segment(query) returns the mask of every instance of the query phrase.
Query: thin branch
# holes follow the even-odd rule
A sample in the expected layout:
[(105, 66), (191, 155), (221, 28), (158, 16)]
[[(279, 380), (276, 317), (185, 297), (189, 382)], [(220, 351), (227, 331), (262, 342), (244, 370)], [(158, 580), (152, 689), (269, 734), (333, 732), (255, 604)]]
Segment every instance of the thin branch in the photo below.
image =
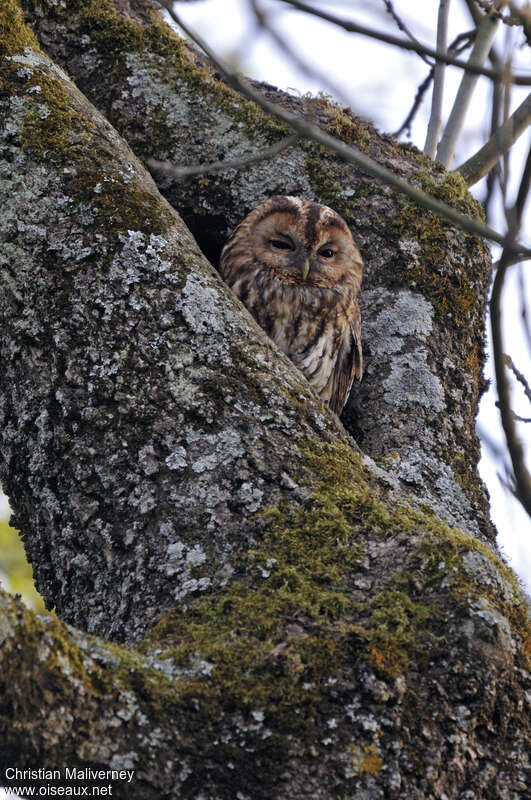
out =
[(521, 307), (521, 319), (527, 347), (531, 353), (531, 331), (530, 316), (528, 310), (526, 299), (526, 291), (523, 266), (521, 263), (518, 269), (518, 284)]
[(494, 133), (483, 147), (455, 170), (461, 174), (469, 186), (474, 184), (487, 174), (498, 161), (501, 156), (508, 151), (513, 144), (527, 128), (531, 122), (531, 92), (510, 117)]
[[(478, 27), (483, 17), (483, 14), (475, 4), (474, 0), (464, 0), (476, 28)], [(492, 46), (489, 52), (489, 56), (488, 57), (495, 69), (499, 71), (499, 77), (501, 77), (502, 61), (501, 57), (498, 54), (494, 46)]]
[[(467, 111), (479, 76), (466, 71), (462, 79), (452, 110), (438, 148), (436, 158), (447, 167), (451, 164)], [(498, 19), (485, 15), (478, 28), (476, 38), (469, 59), (469, 65), (482, 66), (487, 57), (498, 26)]]
[(398, 130), (391, 135), (398, 138), (405, 130), (409, 134), (411, 129), (411, 125), (422, 102), (424, 96), (433, 78), (434, 71), (434, 67), (432, 67), (424, 81), (419, 85), (411, 108), (406, 118)]
[[(492, 0), (474, 0), (485, 12), (490, 13), (494, 11), (500, 12), (500, 19), (505, 25), (516, 27), (523, 27), (525, 32), (526, 26), (529, 26), (531, 19), (531, 12), (528, 4), (522, 8), (518, 8), (512, 0), (503, 0), (503, 2), (492, 2)], [(501, 11), (504, 6), (509, 6), (510, 14), (503, 16)]]
[(531, 388), (526, 378), (517, 368), (514, 363), (512, 359), (508, 354), (504, 354), (503, 358), (505, 364), (513, 373), (518, 382), (522, 385), (525, 394), (530, 403), (531, 401)]
[[(391, 135), (398, 137), (405, 131), (409, 132), (414, 118), (422, 102), (424, 95), (433, 79), (434, 71), (434, 66), (432, 66), (426, 78), (418, 87), (412, 106), (406, 118), (398, 130)], [(449, 47), (447, 52), (454, 54), (462, 52), (469, 47), (476, 30), (462, 33), (457, 36)]]
[[(531, 422), (531, 418), (524, 418), (517, 414), (511, 409), (510, 414), (514, 422), (529, 423)], [(498, 408), (500, 408), (500, 404), (497, 400), (494, 405)], [(513, 494), (517, 495), (515, 491), (513, 489)]]
[[(491, 220), (490, 208), (493, 201), (496, 184), (500, 179), (501, 164), (498, 160), (487, 174), (485, 197), (483, 201), (483, 205), (487, 222)], [(493, 136), (501, 124), (500, 119), (501, 115), (502, 95), (503, 87), (500, 82), (492, 82), (491, 87), (492, 100), (491, 105), (490, 136)]]
[[(253, 101), (269, 114), (287, 124), (301, 136), (312, 140), (335, 152), (344, 160), (355, 165), (363, 171), (406, 195), (421, 206), (438, 215), (467, 232), (490, 240), (502, 245), (506, 244), (506, 237), (486, 225), (478, 219), (467, 216), (441, 201), (425, 193), (357, 149), (331, 136), (316, 125), (284, 109), (278, 104), (270, 101), (226, 66), (199, 35), (192, 31), (173, 9), (173, 0), (159, 0), (159, 4), (166, 9), (174, 21), (198, 47), (204, 51), (215, 67), (223, 76), (226, 83), (246, 98)], [(531, 249), (518, 248), (519, 256), (531, 256)]]
[(206, 164), (193, 166), (177, 167), (167, 161), (161, 161), (151, 158), (147, 159), (147, 163), (149, 167), (157, 171), (162, 172), (178, 180), (182, 180), (190, 177), (232, 170), (239, 170), (244, 169), (253, 164), (273, 158), (281, 152), (294, 144), (299, 138), (298, 134), (294, 134), (285, 138), (279, 142), (259, 153), (239, 159), (227, 160)]
[[(435, 156), (441, 128), (442, 120), (442, 109), (445, 73), (446, 65), (438, 59), (434, 68), (434, 83), (432, 97), (432, 103), (427, 132), (427, 136), (424, 148), (424, 152), (432, 158)], [(437, 32), (437, 51), (446, 54), (447, 50), (448, 17), (449, 13), (450, 0), (440, 0), (438, 13)]]
[[(529, 255), (522, 256), (522, 250), (518, 251), (512, 251), (512, 255), (508, 254), (505, 259), (505, 263), (506, 267), (508, 267), (525, 262), (531, 260), (531, 254)], [(498, 269), (501, 263), (501, 258), (493, 264), (493, 273)], [(505, 242), (508, 243), (508, 238), (506, 238)], [(527, 252), (531, 252), (531, 251), (527, 250)]]
[[(503, 167), (500, 173), (500, 185), (502, 196), (504, 209), (508, 209), (509, 205), (507, 201), (507, 197), (510, 173), (510, 157), (507, 149), (502, 154), (502, 161)], [(506, 82), (501, 83), (502, 93), (502, 125), (506, 123), (509, 117), (510, 102), (511, 96), (511, 86)], [(506, 74), (510, 69), (510, 62), (506, 62)]]
[[(395, 10), (391, 0), (383, 0), (385, 7), (395, 22), (398, 28), (407, 36), (409, 40), (413, 42), (420, 47), (422, 47), (421, 43), (417, 39), (411, 32), (399, 16)], [(424, 53), (418, 52), (423, 61), (431, 66), (431, 63)]]
[(269, 19), (269, 17), (259, 4), (258, 0), (249, 0), (251, 9), (255, 17), (257, 24), (261, 29), (266, 31), (277, 46), (281, 52), (288, 55), (290, 59), (300, 71), (308, 77), (315, 80), (322, 86), (332, 93), (338, 99), (346, 105), (352, 105), (352, 100), (346, 96), (345, 92), (325, 75), (323, 72), (313, 67), (310, 61), (304, 59), (293, 49), (288, 41), (274, 28)]
[(499, 409), (513, 469), (516, 496), (531, 517), (531, 476), (526, 467), (523, 447), (517, 433), (510, 405), (510, 386), (504, 358), (502, 329), (501, 324), (501, 299), (505, 275), (508, 268), (509, 257), (515, 251), (512, 245), (518, 233), (531, 180), (531, 151), (528, 155), (516, 202), (509, 215), (509, 232), (495, 276), (490, 303), (490, 314), (494, 362)]
[[(346, 20), (339, 18), (334, 15), (315, 8), (297, 0), (279, 0), (294, 8), (325, 20), (342, 28), (347, 31), (362, 35), (415, 52), (424, 54), (450, 65), (458, 67), (476, 75), (483, 75), (495, 80), (500, 79), (500, 71), (479, 66), (455, 58), (447, 54), (442, 54), (432, 48), (422, 44), (418, 45), (405, 39), (389, 34)], [(531, 75), (512, 75), (509, 80), (516, 85), (531, 85)]]

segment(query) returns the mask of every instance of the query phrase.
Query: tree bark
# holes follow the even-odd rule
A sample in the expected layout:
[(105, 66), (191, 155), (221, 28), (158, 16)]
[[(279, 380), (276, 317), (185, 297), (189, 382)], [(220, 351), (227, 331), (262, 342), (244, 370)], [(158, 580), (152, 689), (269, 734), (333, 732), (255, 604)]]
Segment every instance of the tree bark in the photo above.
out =
[[(329, 204), (346, 217), (366, 262), (362, 300), (365, 377), (343, 414), (343, 421), (368, 456), (376, 458), (399, 494), (414, 498), (418, 505), (429, 504), (442, 518), (492, 542), (494, 537), (485, 491), (477, 473), (479, 446), (475, 430), (475, 416), (483, 382), (485, 298), (492, 271), (487, 246), (477, 238), (458, 231), (318, 147), (303, 141), (270, 161), (247, 168), (181, 182), (154, 173), (161, 191), (180, 213), (214, 267), (230, 230), (257, 204), (275, 193), (299, 195)], [(72, 75), (91, 101), (103, 111), (140, 158), (168, 159), (180, 166), (249, 156), (290, 132), (225, 86), (186, 45), (158, 22), (137, 24), (116, 15), (111, 4), (98, 2), (68, 2), (67, 7), (24, 1), (23, 6), (44, 47)], [(481, 212), (458, 175), (450, 175), (418, 151), (380, 134), (346, 110), (323, 99), (294, 98), (264, 85), (265, 96), (314, 121), (428, 191), (473, 216)], [(129, 5), (143, 9), (146, 3)]]
[[(481, 380), (484, 297), (490, 269), (485, 246), (396, 198), (389, 190), (305, 143), (246, 172), (179, 184), (160, 180), (169, 204), (112, 123), (140, 156), (169, 157), (181, 164), (247, 153), (286, 133), (224, 87), (170, 32), (130, 1), (138, 19), (120, 18), (107, 2), (22, 3), (40, 39), (108, 118), (42, 53), (12, 0), (0, 9), (2, 35), (0, 165), (4, 214), (0, 231), (1, 412), (2, 416), (1, 476), (45, 601), (81, 631), (38, 620), (4, 596), (0, 613), (0, 767), (70, 766), (135, 770), (134, 787), (116, 784), (115, 797), (226, 798), (459, 797), (516, 797), (524, 789), (530, 725), (524, 704), (527, 681), (525, 605), (513, 576), (495, 553), (486, 503), (476, 471), (477, 447), (473, 426)], [(192, 238), (176, 207), (213, 261), (229, 228), (255, 203), (276, 192), (315, 197), (345, 214), (368, 264), (363, 302), (368, 372), (342, 419), (366, 453), (382, 460), (377, 468), (230, 293)], [(474, 205), (458, 179), (323, 100), (297, 100), (266, 87), (269, 95), (364, 145), (383, 162), (471, 210)]]

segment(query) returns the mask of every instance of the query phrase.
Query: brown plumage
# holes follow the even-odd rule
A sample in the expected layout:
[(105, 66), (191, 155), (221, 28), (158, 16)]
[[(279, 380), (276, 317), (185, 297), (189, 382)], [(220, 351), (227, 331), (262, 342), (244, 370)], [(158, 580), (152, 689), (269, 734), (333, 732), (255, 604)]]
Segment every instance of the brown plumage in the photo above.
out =
[(222, 252), (220, 264), (221, 275), (273, 341), (303, 373), (315, 391), (339, 415), (348, 398), (354, 378), (362, 379), (362, 356), (360, 332), (360, 313), (357, 298), (361, 283), (363, 264), (359, 251), (345, 222), (336, 212), (326, 206), (295, 197), (275, 196), (255, 208), (236, 228)]

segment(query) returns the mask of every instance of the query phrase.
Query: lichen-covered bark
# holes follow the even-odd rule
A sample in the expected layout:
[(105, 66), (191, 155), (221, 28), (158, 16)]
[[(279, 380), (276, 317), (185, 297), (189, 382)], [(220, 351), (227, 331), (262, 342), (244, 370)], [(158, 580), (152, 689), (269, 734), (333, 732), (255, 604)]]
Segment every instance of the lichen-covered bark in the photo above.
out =
[(251, 545), (262, 525), (255, 512), (277, 501), (283, 474), (288, 493), (300, 466), (296, 440), (341, 433), (337, 422), (311, 394), (301, 375), (272, 346), (206, 261), (176, 213), (160, 198), (150, 177), (107, 123), (42, 53), (26, 50), (8, 54), (2, 76), (12, 93), (2, 98), (2, 290), (0, 301), (2, 332), (2, 482), (15, 510), (14, 524), (21, 530), (41, 593), (66, 619), (89, 630), (120, 637), (137, 635), (155, 618), (161, 607), (225, 580), (232, 554)]
[[(376, 459), (399, 494), (413, 496), (419, 504), (429, 503), (441, 517), (483, 538), (494, 539), (485, 492), (476, 471), (479, 449), (474, 424), (482, 380), (485, 297), (491, 270), (487, 247), (477, 239), (459, 232), (317, 147), (303, 142), (269, 161), (248, 168), (180, 182), (155, 175), (165, 196), (177, 208), (214, 266), (227, 233), (255, 205), (275, 193), (300, 195), (327, 203), (346, 216), (366, 262), (362, 302), (366, 374), (343, 414), (343, 420), (366, 454)], [(128, 4), (143, 15), (131, 22), (121, 3), (115, 3), (122, 15), (106, 0), (56, 2), (25, 0), (22, 4), (44, 48), (73, 75), (81, 88), (107, 116), (141, 158), (152, 156), (179, 164), (194, 164), (248, 156), (285, 135), (286, 130), (226, 87), (161, 22), (147, 23), (146, 2)], [(460, 177), (448, 174), (413, 148), (397, 144), (339, 107), (322, 99), (294, 98), (265, 85), (266, 96), (315, 121), (340, 138), (354, 144), (421, 187), (473, 216), (479, 212)]]
[(390, 513), (364, 481), (359, 462), (345, 446), (307, 459), (321, 469), (322, 481), (305, 507), (286, 504), (272, 515), (262, 544), (240, 563), (240, 579), (193, 602), (185, 614), (177, 607), (160, 622), (137, 652), (105, 643), (52, 621), (37, 620), (13, 600), (0, 597), (0, 767), (122, 769), (135, 771), (132, 784), (113, 783), (113, 797), (231, 800), (236, 796), (258, 800), (341, 800), (345, 797), (386, 798), (490, 797), (523, 798), (529, 781), (529, 709), (525, 698), (530, 685), (525, 658), (525, 612), (510, 574), (485, 548), (427, 516), (412, 512)]
[[(316, 399), (298, 372), (272, 346), (209, 265), (177, 213), (168, 205), (126, 143), (43, 52), (21, 20), (15, 0), (0, 6), (0, 185), (3, 213), (0, 225), (1, 479), (10, 496), (40, 588), (61, 617), (82, 630), (38, 619), (4, 596), (0, 596), (0, 767), (135, 769), (134, 784), (113, 786), (113, 796), (219, 800), (478, 797), (518, 798), (529, 784), (529, 641), (525, 606), (511, 572), (476, 535), (470, 508), (463, 514), (465, 532), (442, 523), (433, 509), (399, 505), (388, 467), (369, 468), (334, 416)], [(384, 247), (368, 259), (368, 286), (365, 298), (369, 361), (365, 401), (380, 402), (381, 419), (407, 481), (415, 485), (415, 460), (405, 460), (417, 433), (425, 464), (440, 451), (420, 423), (438, 421), (440, 437), (466, 436), (473, 409), (449, 378), (464, 375), (465, 345), (482, 313), (472, 291), (442, 358), (443, 314), (456, 312), (452, 278), (481, 247), (397, 201), (381, 187), (367, 195), (373, 224), (358, 195), (345, 195), (342, 210), (365, 242)], [(391, 271), (397, 253), (376, 224), (378, 207), (402, 244), (409, 285)], [(350, 411), (346, 418), (365, 443), (377, 429), (376, 409)], [(363, 192), (363, 178), (345, 171), (336, 176)], [(98, 30), (111, 38), (124, 22), (108, 20)], [(110, 13), (103, 0), (83, 5), (87, 13)], [(74, 28), (79, 4), (47, 4), (60, 14), (69, 5)], [(130, 647), (113, 645), (81, 631), (130, 642)], [(325, 166), (308, 155), (308, 176)], [(480, 263), (473, 282), (479, 294), (485, 262)], [(375, 136), (375, 149), (395, 146)], [(420, 227), (415, 242), (401, 235)]]

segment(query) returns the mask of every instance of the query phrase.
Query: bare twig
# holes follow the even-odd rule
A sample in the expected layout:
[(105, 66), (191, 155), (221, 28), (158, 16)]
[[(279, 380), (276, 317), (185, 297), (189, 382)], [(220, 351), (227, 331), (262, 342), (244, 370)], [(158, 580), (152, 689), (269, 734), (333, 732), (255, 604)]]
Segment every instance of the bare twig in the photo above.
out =
[[(411, 108), (406, 118), (398, 130), (391, 135), (398, 137), (405, 131), (409, 132), (414, 118), (419, 108), (425, 93), (433, 79), (434, 71), (434, 66), (432, 66), (425, 80), (419, 85)], [(457, 36), (449, 47), (447, 51), (453, 55), (461, 52), (469, 47), (476, 30), (462, 33)]]
[(505, 364), (513, 373), (517, 380), (522, 386), (527, 399), (531, 402), (531, 388), (526, 378), (517, 368), (514, 363), (512, 359), (508, 354), (504, 354), (503, 358)]
[(254, 15), (258, 26), (268, 34), (282, 52), (286, 54), (300, 71), (307, 76), (318, 81), (318, 83), (329, 91), (338, 99), (346, 105), (351, 106), (352, 101), (339, 86), (335, 83), (323, 72), (313, 67), (310, 61), (302, 58), (291, 45), (279, 32), (271, 23), (269, 17), (260, 5), (258, 0), (249, 0), (251, 9)]
[[(434, 68), (434, 81), (431, 111), (428, 125), (427, 136), (424, 148), (424, 152), (428, 155), (433, 158), (436, 152), (442, 121), (442, 107), (445, 73), (446, 65), (438, 59)], [(448, 17), (450, 4), (450, 0), (440, 0), (438, 13), (437, 34), (437, 51), (446, 54), (447, 48)]]
[[(422, 47), (421, 43), (416, 38), (411, 32), (399, 16), (395, 10), (391, 0), (383, 0), (385, 7), (395, 22), (397, 26), (409, 39), (420, 47)], [(418, 52), (423, 61), (431, 66), (431, 63), (424, 53)]]
[[(500, 72), (496, 69), (490, 69), (457, 59), (447, 54), (443, 54), (425, 45), (418, 45), (405, 39), (389, 34), (343, 19), (324, 11), (315, 8), (297, 0), (280, 0), (280, 1), (297, 9), (330, 22), (348, 31), (362, 35), (415, 52), (424, 54), (439, 60), (444, 63), (455, 66), (476, 75), (483, 75), (495, 80), (500, 79)], [(531, 85), (531, 75), (514, 75), (509, 78), (516, 85)]]
[[(469, 11), (471, 17), (477, 29), (483, 17), (483, 14), (476, 5), (474, 0), (464, 0), (465, 3)], [(501, 77), (502, 60), (498, 54), (494, 46), (491, 46), (488, 57), (495, 69), (499, 71), (499, 77)]]
[(419, 85), (411, 108), (406, 118), (398, 130), (391, 135), (398, 137), (405, 131), (410, 132), (413, 120), (422, 102), (424, 96), (433, 78), (434, 71), (434, 67), (432, 67), (424, 81)]
[(514, 421), (528, 424), (531, 423), (531, 417), (529, 418), (523, 417), (511, 411)]
[(526, 468), (523, 447), (517, 433), (510, 405), (510, 386), (505, 364), (501, 323), (501, 299), (504, 281), (509, 259), (514, 250), (511, 242), (515, 240), (519, 230), (525, 203), (529, 190), (531, 179), (531, 152), (529, 152), (515, 205), (508, 215), (509, 223), (509, 232), (494, 280), (490, 305), (490, 313), (494, 363), (499, 408), (514, 474), (516, 496), (531, 517), (531, 476)]
[[(490, 136), (493, 136), (495, 132), (500, 126), (501, 109), (502, 99), (502, 84), (499, 82), (492, 82), (491, 87), (492, 100), (491, 105)], [(490, 210), (491, 204), (494, 198), (494, 194), (496, 182), (500, 180), (500, 174), (501, 166), (498, 160), (487, 174), (485, 197), (483, 201), (483, 206), (485, 210), (486, 222), (491, 219)]]
[(531, 330), (530, 317), (526, 300), (526, 295), (524, 273), (522, 264), (520, 264), (518, 270), (518, 282), (519, 294), (521, 305), (521, 319), (527, 347), (531, 353)]
[[(335, 152), (346, 162), (354, 164), (363, 171), (409, 197), (418, 204), (469, 233), (480, 236), (503, 245), (507, 243), (504, 235), (494, 230), (478, 219), (467, 216), (441, 201), (427, 194), (398, 176), (389, 169), (379, 164), (356, 148), (333, 137), (314, 124), (268, 100), (258, 91), (226, 66), (203, 39), (189, 28), (174, 11), (172, 0), (159, 0), (159, 4), (166, 9), (174, 21), (198, 47), (204, 51), (229, 86), (248, 99), (253, 101), (269, 114), (287, 124), (301, 136), (312, 140)], [(520, 256), (531, 256), (531, 249), (514, 246)]]
[[(501, 177), (500, 184), (502, 192), (503, 203), (504, 209), (508, 208), (507, 197), (509, 181), (510, 162), (509, 152), (507, 148), (502, 154), (503, 169), (500, 176)], [(502, 93), (503, 107), (502, 111), (503, 117), (503, 125), (507, 122), (509, 115), (511, 91), (511, 86), (506, 81), (502, 85)], [(506, 73), (508, 70), (510, 65), (508, 63)]]
[[(531, 255), (522, 255), (523, 250), (512, 251), (512, 254), (506, 255), (505, 261), (507, 267), (522, 263), (531, 259)], [(493, 266), (493, 272), (497, 270), (502, 262), (500, 258)], [(525, 252), (531, 253), (528, 249), (525, 249)], [(508, 238), (505, 239), (506, 243), (508, 242)]]
[(239, 170), (244, 169), (251, 165), (274, 157), (284, 150), (293, 145), (299, 138), (298, 134), (294, 134), (285, 138), (279, 142), (257, 154), (239, 159), (221, 161), (208, 164), (181, 167), (177, 167), (167, 161), (161, 161), (151, 158), (147, 159), (147, 163), (150, 168), (169, 175), (178, 180), (182, 180), (186, 178), (201, 175), (230, 170)]
[(531, 121), (531, 92), (510, 117), (494, 133), (482, 148), (456, 169), (464, 178), (469, 186), (473, 185), (488, 173), (502, 155), (507, 152), (520, 135), (526, 130)]
[(503, 0), (503, 2), (492, 2), (492, 0), (475, 0), (476, 3), (488, 13), (495, 11), (501, 12), (502, 8), (506, 5), (509, 9), (511, 14), (505, 15), (500, 14), (500, 18), (503, 23), (509, 26), (514, 26), (523, 27), (526, 33), (526, 26), (531, 25), (531, 10), (528, 3), (523, 8), (518, 8), (512, 0)]
[[(462, 79), (450, 116), (447, 122), (445, 130), (438, 148), (436, 158), (447, 167), (451, 164), (454, 154), (456, 145), (461, 132), (470, 101), (479, 76), (466, 71)], [(498, 26), (498, 20), (489, 16), (484, 16), (478, 28), (476, 38), (469, 59), (469, 65), (481, 66), (487, 57)]]

